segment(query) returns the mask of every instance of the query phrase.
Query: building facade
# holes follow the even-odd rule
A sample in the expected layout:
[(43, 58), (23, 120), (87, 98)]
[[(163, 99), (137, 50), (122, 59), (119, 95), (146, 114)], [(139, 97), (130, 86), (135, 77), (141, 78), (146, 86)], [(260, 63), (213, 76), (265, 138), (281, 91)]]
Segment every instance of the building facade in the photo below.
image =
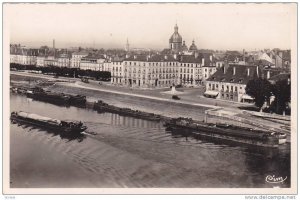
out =
[(255, 79), (263, 76), (263, 69), (257, 66), (235, 65), (226, 65), (221, 69), (217, 70), (211, 77), (206, 80), (206, 90), (204, 95), (208, 97), (213, 97), (218, 99), (222, 99), (230, 101), (241, 102), (252, 102), (253, 98), (246, 94), (245, 88), (249, 80)]
[(71, 68), (80, 68), (80, 63), (82, 58), (88, 56), (88, 53), (84, 51), (78, 51), (80, 52), (76, 52), (72, 53), (71, 64)]
[(173, 56), (151, 55), (145, 55), (141, 56), (135, 55), (124, 59), (124, 79), (123, 84), (133, 87), (142, 87), (146, 88), (157, 87), (168, 87), (174, 84), (174, 85), (178, 84), (178, 61)]
[(103, 55), (87, 55), (89, 56), (82, 57), (80, 61), (79, 68), (82, 70), (102, 71), (104, 71), (104, 65), (105, 59)]

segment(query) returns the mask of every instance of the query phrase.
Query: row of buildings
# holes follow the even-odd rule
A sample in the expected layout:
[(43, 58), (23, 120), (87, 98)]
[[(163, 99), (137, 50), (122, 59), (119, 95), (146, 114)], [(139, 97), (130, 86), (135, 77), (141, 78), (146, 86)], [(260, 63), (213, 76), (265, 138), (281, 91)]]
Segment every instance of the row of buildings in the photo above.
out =
[(142, 51), (134, 51), (129, 49), (129, 44), (128, 39), (126, 44), (125, 51), (121, 52), (116, 51), (112, 52), (89, 49), (81, 49), (75, 50), (69, 49), (56, 49), (54, 40), (52, 48), (44, 46), (38, 49), (30, 49), (17, 45), (10, 45), (10, 62), (25, 65), (35, 65), (39, 67), (56, 66), (60, 67), (77, 68), (82, 70), (103, 71), (107, 71), (111, 72), (111, 82), (114, 84), (145, 88), (168, 87), (179, 84), (193, 86), (205, 85), (206, 91), (204, 96), (223, 99), (225, 100), (243, 102), (252, 101), (252, 98), (245, 94), (245, 88), (249, 80), (259, 77), (270, 78), (285, 71), (289, 71), (291, 62), (290, 50), (282, 51), (278, 49), (249, 52), (228, 51), (222, 52), (216, 52), (208, 50), (198, 50), (194, 39), (189, 49), (179, 33), (177, 24), (174, 26), (174, 31), (169, 40), (169, 47), (160, 52)]

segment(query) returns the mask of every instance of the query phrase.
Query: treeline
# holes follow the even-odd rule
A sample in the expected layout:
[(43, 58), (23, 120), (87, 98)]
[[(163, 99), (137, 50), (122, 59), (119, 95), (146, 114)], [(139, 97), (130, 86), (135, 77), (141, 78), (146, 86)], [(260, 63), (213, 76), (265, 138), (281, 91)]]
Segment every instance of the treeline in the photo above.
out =
[(93, 79), (104, 81), (110, 81), (111, 77), (111, 73), (107, 71), (99, 71), (85, 70), (81, 70), (77, 68), (58, 67), (56, 66), (38, 67), (34, 65), (23, 65), (12, 63), (10, 65), (10, 69), (13, 70), (13, 69), (18, 70), (26, 70), (39, 71), (44, 74), (53, 74), (57, 76), (72, 77), (78, 78), (83, 77), (89, 77)]
[[(255, 105), (260, 109), (265, 112), (268, 112), (280, 114), (285, 114), (290, 115), (291, 110), (290, 106), (291, 98), (291, 85), (289, 81), (287, 80), (280, 80), (275, 83), (276, 84), (271, 84), (268, 80), (259, 78), (260, 79), (254, 79), (249, 81), (246, 87), (246, 93), (252, 97), (254, 98)], [(264, 108), (262, 107), (267, 103), (269, 105)]]

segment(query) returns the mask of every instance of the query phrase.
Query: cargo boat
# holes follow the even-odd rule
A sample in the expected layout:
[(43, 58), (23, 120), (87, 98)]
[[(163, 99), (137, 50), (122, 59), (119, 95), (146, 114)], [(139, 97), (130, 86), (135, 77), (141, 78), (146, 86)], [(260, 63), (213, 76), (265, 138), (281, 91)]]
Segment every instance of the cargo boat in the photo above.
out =
[(31, 98), (35, 100), (38, 100), (47, 102), (60, 105), (65, 105), (70, 103), (70, 96), (66, 95), (62, 93), (55, 93), (48, 91), (46, 91), (41, 88), (35, 88), (32, 90), (28, 90), (26, 94), (27, 96), (27, 97)]
[(275, 148), (282, 144), (286, 143), (286, 134), (282, 133), (274, 132), (270, 131), (254, 130), (253, 129), (224, 124), (210, 124), (202, 122), (192, 120), (191, 118), (173, 118), (170, 120), (165, 122), (165, 126), (170, 130), (190, 130), (190, 134), (194, 136), (200, 136), (224, 140), (251, 145), (266, 147)]
[(65, 94), (70, 97), (70, 104), (72, 105), (81, 106), (85, 106), (86, 104), (86, 96), (78, 95), (71, 95)]
[(56, 104), (63, 105), (69, 105), (80, 106), (84, 107), (86, 104), (86, 96), (79, 95), (75, 95), (60, 93), (55, 93), (50, 91), (46, 91), (41, 88), (37, 87), (31, 90), (27, 90), (26, 95), (27, 93), (27, 97), (33, 98), (34, 100), (38, 100)]
[(94, 109), (98, 111), (101, 111), (114, 113), (122, 115), (134, 117), (142, 119), (150, 120), (155, 121), (159, 121), (161, 120), (161, 116), (153, 113), (150, 113), (137, 110), (133, 110), (129, 108), (121, 108), (116, 106), (110, 105), (100, 100), (94, 103)]
[(68, 133), (66, 134), (75, 133), (80, 133), (87, 129), (88, 128), (82, 124), (84, 123), (75, 121), (69, 121), (54, 119), (42, 116), (36, 114), (21, 111), (17, 112), (12, 112), (11, 115), (11, 121), (15, 123), (23, 123), (48, 129), (56, 131), (60, 131), (62, 133)]

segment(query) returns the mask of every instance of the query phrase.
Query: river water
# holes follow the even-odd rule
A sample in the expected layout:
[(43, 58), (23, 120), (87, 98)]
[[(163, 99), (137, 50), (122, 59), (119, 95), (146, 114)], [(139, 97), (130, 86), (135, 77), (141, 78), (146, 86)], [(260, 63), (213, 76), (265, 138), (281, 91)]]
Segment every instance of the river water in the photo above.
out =
[[(80, 120), (88, 126), (87, 133), (78, 138), (63, 138), (58, 134), (27, 126), (14, 124), (10, 124), (10, 183), (12, 188), (67, 188), (78, 187), (82, 188), (107, 187), (166, 187), (170, 188), (179, 187), (186, 188), (190, 187), (197, 188), (245, 188), (278, 187), (290, 187), (290, 145), (287, 144), (275, 150), (270, 150), (246, 147), (240, 145), (226, 144), (222, 142), (199, 140), (170, 132), (166, 131), (162, 123), (121, 116), (109, 113), (97, 113), (96, 111), (72, 107), (62, 107), (29, 99), (23, 96), (11, 94), (10, 98), (11, 104), (11, 111), (25, 111), (59, 119)], [(267, 175), (286, 178), (285, 182), (272, 184), (265, 181)]]

